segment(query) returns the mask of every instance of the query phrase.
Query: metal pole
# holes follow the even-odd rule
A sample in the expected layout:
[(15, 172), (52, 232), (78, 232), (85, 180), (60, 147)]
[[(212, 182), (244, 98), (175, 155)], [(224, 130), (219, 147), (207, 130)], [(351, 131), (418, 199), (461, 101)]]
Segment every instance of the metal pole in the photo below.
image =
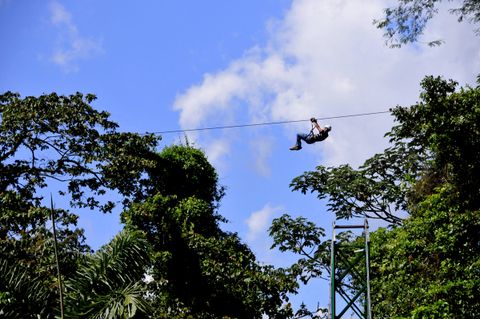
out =
[(335, 303), (336, 305), (335, 294), (335, 240), (336, 242), (335, 235), (335, 222), (333, 222), (333, 230), (331, 246), (331, 272), (330, 270), (331, 280), (330, 301), (330, 319), (335, 319), (336, 317), (335, 312), (336, 314)]
[(63, 294), (63, 285), (61, 277), (59, 262), (58, 258), (57, 241), (56, 231), (55, 224), (54, 211), (53, 202), (53, 198), (51, 194), (51, 216), (53, 232), (54, 240), (54, 248), (56, 264), (58, 281), (59, 286), (60, 304), (61, 319), (65, 318), (64, 317), (64, 313)]
[[(368, 224), (366, 217), (363, 225), (336, 225), (333, 222), (333, 233), (331, 247), (331, 275), (330, 308), (330, 319), (339, 319), (345, 314), (348, 309), (352, 309), (360, 318), (367, 319), (372, 319), (371, 308), (370, 281), (370, 260), (369, 256), (370, 250), (370, 242)], [(349, 257), (342, 253), (342, 245), (336, 245), (336, 229), (363, 229), (364, 243), (364, 248), (354, 251), (355, 253), (362, 252), (362, 254), (354, 257), (352, 263)], [(359, 281), (363, 282), (362, 288), (351, 298), (342, 288), (342, 281), (348, 275)], [(337, 316), (336, 311), (336, 291), (340, 295), (347, 304), (340, 312)], [(364, 309), (362, 312), (355, 303), (362, 293), (364, 296)], [(338, 278), (336, 275), (336, 263), (340, 262), (345, 270), (340, 272)], [(363, 257), (365, 257), (365, 273), (360, 272), (356, 267), (361, 265)]]
[(370, 285), (370, 278), (369, 274), (370, 270), (370, 258), (369, 260), (370, 247), (369, 243), (370, 241), (369, 234), (369, 230), (368, 221), (366, 217), (365, 219), (365, 245), (366, 275), (367, 282), (366, 283), (366, 290), (367, 299), (366, 297), (367, 309), (366, 308), (367, 315), (367, 319), (372, 319), (371, 308), (371, 304)]

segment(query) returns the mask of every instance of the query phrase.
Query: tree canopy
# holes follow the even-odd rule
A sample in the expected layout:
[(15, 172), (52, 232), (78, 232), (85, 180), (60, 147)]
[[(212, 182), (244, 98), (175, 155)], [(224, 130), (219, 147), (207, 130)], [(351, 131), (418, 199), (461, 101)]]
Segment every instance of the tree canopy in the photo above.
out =
[(390, 137), (391, 147), (367, 160), (359, 169), (354, 169), (347, 165), (336, 167), (317, 166), (317, 170), (306, 172), (292, 180), (291, 187), (304, 193), (309, 191), (317, 194), (320, 199), (327, 198), (329, 210), (335, 213), (338, 219), (345, 219), (365, 216), (380, 219), (394, 225), (401, 225), (401, 214), (412, 212), (413, 205), (439, 185), (448, 182), (462, 198), (462, 203), (468, 207), (475, 208), (479, 205), (480, 184), (477, 179), (480, 167), (477, 163), (480, 155), (479, 104), (479, 89), (467, 87), (455, 92), (458, 83), (428, 76), (421, 83), (423, 90), (420, 97), (421, 101), (410, 107), (397, 107), (391, 110), (398, 124), (385, 136)]
[[(52, 94), (21, 98), (19, 94), (8, 92), (0, 97), (0, 315), (12, 318), (55, 318), (59, 313), (58, 298), (59, 284), (56, 276), (50, 215), (53, 214), (58, 231), (60, 269), (65, 285), (65, 311), (70, 318), (260, 318), (265, 314), (279, 319), (292, 316), (292, 308), (287, 305), (288, 293), (295, 293), (298, 285), (286, 270), (260, 264), (248, 246), (241, 241), (237, 234), (223, 231), (220, 224), (226, 221), (217, 211), (225, 189), (218, 184), (218, 175), (201, 150), (187, 145), (174, 145), (157, 152), (158, 137), (117, 131), (118, 125), (110, 120), (108, 113), (96, 110), (90, 105), (96, 97), (79, 93), (67, 96)], [(78, 208), (89, 208), (98, 212), (110, 212), (117, 203), (107, 200), (113, 196), (119, 197), (123, 208), (122, 218), (126, 228), (99, 251), (92, 253), (86, 244), (82, 229), (77, 228), (78, 217), (73, 211)], [(47, 189), (60, 189), (59, 196), (70, 196), (70, 205), (61, 209), (47, 208), (43, 197)]]
[[(466, 20), (475, 24), (480, 22), (480, 2), (477, 0), (441, 1), (441, 0), (396, 0), (397, 5), (384, 9), (385, 16), (381, 19), (373, 21), (379, 29), (385, 30), (384, 36), (386, 39), (386, 43), (393, 47), (400, 47), (403, 45), (417, 41), (422, 34), (429, 20), (435, 16), (438, 12), (438, 6), (443, 2), (454, 2), (460, 4), (450, 9), (450, 13), (457, 15), (459, 22)], [(440, 39), (435, 39), (427, 43), (431, 46), (440, 45), (443, 41)], [(475, 28), (476, 34), (480, 33), (480, 28)]]
[(480, 265), (480, 218), (478, 210), (463, 210), (447, 184), (426, 197), (415, 209), (415, 215), (405, 221), (403, 226), (390, 231), (380, 229), (373, 233), (371, 239), (371, 272), (372, 305), (375, 316), (379, 318), (476, 318), (480, 315), (478, 295), (480, 284), (478, 273)]
[[(380, 318), (478, 318), (480, 282), (478, 275), (480, 260), (480, 226), (479, 222), (480, 202), (480, 185), (478, 178), (480, 171), (480, 87), (470, 87), (458, 88), (458, 83), (438, 77), (427, 76), (421, 83), (422, 89), (419, 102), (409, 107), (397, 106), (391, 110), (397, 124), (386, 135), (390, 140), (390, 147), (369, 159), (357, 170), (345, 165), (333, 167), (318, 166), (315, 171), (306, 172), (293, 180), (291, 186), (293, 190), (316, 193), (320, 199), (326, 199), (330, 211), (336, 214), (337, 219), (365, 217), (381, 219), (390, 230), (381, 228), (371, 234), (372, 303), (374, 316)], [(327, 270), (329, 274), (329, 241), (319, 239), (325, 231), (304, 219), (293, 220), (287, 215), (274, 221), (270, 230), (276, 245), (283, 251), (291, 251), (302, 256), (292, 267), (301, 279), (308, 280), (319, 277)], [(354, 244), (357, 239), (346, 233), (339, 240), (347, 247)]]
[(145, 155), (155, 151), (158, 138), (152, 135), (141, 136), (133, 133), (117, 133), (118, 125), (110, 120), (107, 112), (96, 111), (90, 105), (95, 99), (95, 95), (78, 93), (68, 96), (59, 96), (55, 93), (42, 95), (38, 97), (29, 96), (22, 99), (18, 94), (7, 92), (0, 96), (0, 113), (1, 117), (0, 136), (0, 190), (3, 194), (13, 192), (36, 205), (41, 198), (38, 194), (39, 189), (47, 187), (53, 179), (67, 184), (67, 188), (62, 190), (61, 194), (70, 193), (72, 207), (98, 208), (108, 213), (115, 204), (111, 202), (100, 203), (99, 197), (109, 189), (114, 189), (124, 196), (125, 205), (139, 192), (143, 182), (142, 174), (151, 164)]
[[(287, 215), (274, 220), (270, 230), (274, 247), (297, 254), (298, 261), (286, 269), (260, 264), (250, 249), (236, 234), (222, 230), (221, 224), (227, 221), (217, 212), (225, 190), (218, 182), (218, 175), (201, 150), (188, 145), (174, 145), (157, 152), (158, 137), (119, 132), (107, 113), (94, 110), (90, 105), (94, 96), (78, 94), (70, 96), (46, 95), (21, 99), (18, 94), (7, 93), (1, 96), (0, 157), (0, 315), (15, 318), (54, 318), (58, 313), (58, 282), (56, 276), (50, 213), (58, 226), (59, 259), (66, 295), (66, 313), (73, 318), (259, 318), (265, 315), (274, 318), (315, 317), (318, 309), (311, 311), (302, 306), (296, 314), (288, 302), (288, 294), (297, 292), (299, 284), (330, 275), (330, 241), (323, 239), (325, 231), (303, 217), (293, 218)], [(480, 218), (480, 173), (480, 87), (459, 87), (455, 81), (430, 76), (423, 79), (420, 101), (409, 107), (397, 106), (391, 110), (396, 122), (389, 133), (390, 147), (368, 159), (358, 170), (346, 165), (335, 167), (320, 166), (293, 179), (292, 190), (315, 193), (339, 219), (365, 217), (381, 219), (388, 227), (372, 232), (371, 279), (374, 316), (381, 318), (477, 318), (479, 313)], [(98, 252), (91, 252), (77, 223), (78, 217), (72, 210), (86, 206), (101, 213), (110, 211), (114, 204), (102, 199), (109, 191), (119, 195), (124, 208), (121, 217), (126, 228)], [(53, 183), (62, 195), (70, 195), (70, 206), (63, 208), (46, 207), (41, 193)], [(337, 241), (353, 252), (357, 238), (349, 232), (338, 234)], [(361, 288), (351, 281), (349, 291)]]
[(297, 285), (282, 269), (259, 265), (250, 249), (242, 243), (236, 234), (222, 231), (219, 224), (226, 220), (216, 213), (217, 204), (223, 195), (223, 187), (219, 186), (216, 172), (200, 150), (187, 146), (171, 146), (163, 149), (156, 157), (156, 168), (149, 171), (150, 178), (153, 182), (150, 191), (153, 195), (143, 202), (136, 204), (122, 214), (122, 218), (128, 226), (144, 231), (152, 247), (154, 259), (150, 272), (153, 278), (150, 286), (155, 296), (153, 302), (157, 309), (155, 317), (162, 318), (173, 318), (188, 314), (196, 318), (217, 318), (225, 316), (233, 318), (260, 318), (263, 313), (279, 318), (290, 315), (291, 309), (282, 309), (283, 302), (288, 300), (286, 293), (296, 291)]
[(141, 136), (137, 134), (116, 132), (118, 125), (108, 119), (109, 113), (97, 111), (90, 106), (96, 96), (77, 93), (69, 96), (59, 96), (55, 93), (21, 98), (19, 94), (8, 92), (0, 95), (0, 257), (2, 263), (0, 286), (0, 314), (7, 314), (12, 318), (35, 318), (39, 315), (46, 318), (53, 318), (58, 310), (58, 294), (50, 219), (52, 212), (58, 229), (59, 253), (59, 263), (64, 277), (72, 276), (76, 271), (78, 255), (89, 252), (82, 230), (76, 227), (78, 216), (66, 209), (55, 209), (51, 211), (51, 207), (45, 207), (43, 199), (45, 189), (55, 184), (55, 189), (59, 188), (59, 196), (70, 194), (71, 208), (87, 207), (105, 212), (110, 212), (115, 203), (101, 198), (108, 190), (121, 193), (124, 206), (134, 200), (142, 188), (142, 176), (149, 165), (148, 159), (136, 155), (151, 153), (157, 144), (157, 138), (153, 136)]

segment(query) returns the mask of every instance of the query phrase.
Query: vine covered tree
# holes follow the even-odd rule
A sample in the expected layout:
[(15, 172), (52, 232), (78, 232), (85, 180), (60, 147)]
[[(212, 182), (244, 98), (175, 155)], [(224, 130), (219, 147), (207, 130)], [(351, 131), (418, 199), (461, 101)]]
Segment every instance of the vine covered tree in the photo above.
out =
[[(96, 97), (78, 93), (70, 96), (46, 95), (22, 98), (17, 94), (7, 92), (0, 97), (0, 315), (12, 318), (54, 318), (59, 315), (58, 292), (49, 207), (45, 207), (43, 196), (52, 185), (71, 200), (67, 209), (54, 209), (53, 213), (58, 230), (60, 268), (66, 289), (65, 310), (70, 318), (219, 318), (261, 318), (264, 314), (278, 318), (288, 318), (293, 310), (286, 304), (287, 294), (296, 291), (297, 284), (287, 271), (258, 263), (252, 251), (233, 233), (223, 231), (219, 224), (225, 221), (217, 211), (225, 190), (218, 185), (218, 176), (201, 151), (189, 146), (170, 146), (157, 154), (157, 136), (117, 132), (118, 125), (109, 120), (109, 113), (97, 111), (90, 105)], [(82, 230), (76, 227), (78, 217), (68, 209), (89, 208), (101, 212), (110, 212), (116, 203), (109, 202), (113, 193), (123, 205), (122, 218), (127, 227), (108, 244), (93, 254), (86, 244)]]
[(224, 190), (218, 184), (217, 174), (201, 151), (189, 146), (172, 146), (166, 148), (156, 156), (156, 167), (149, 172), (150, 184), (149, 191), (151, 195), (143, 202), (136, 204), (122, 214), (122, 218), (128, 226), (145, 232), (153, 250), (154, 259), (151, 271), (153, 279), (149, 286), (154, 296), (153, 302), (156, 309), (155, 318), (181, 318), (187, 314), (197, 318), (261, 318), (263, 314), (278, 318), (288, 317), (291, 313), (291, 308), (281, 308), (287, 299), (287, 293), (296, 291), (297, 285), (290, 275), (281, 269), (260, 265), (249, 248), (243, 244), (235, 233), (229, 233), (221, 230), (220, 223), (226, 221), (216, 211)]

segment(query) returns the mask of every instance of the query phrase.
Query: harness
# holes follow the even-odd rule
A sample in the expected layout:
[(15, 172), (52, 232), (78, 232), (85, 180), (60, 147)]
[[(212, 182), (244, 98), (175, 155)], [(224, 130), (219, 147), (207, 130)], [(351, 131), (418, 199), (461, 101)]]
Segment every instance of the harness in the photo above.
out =
[(312, 127), (309, 134), (308, 133), (307, 138), (314, 138), (315, 136), (314, 131), (315, 127), (313, 123), (311, 125)]
[(308, 139), (312, 141), (321, 141), (325, 139), (328, 135), (328, 132), (322, 131), (317, 134), (314, 133), (315, 126), (312, 122), (312, 127), (309, 134), (307, 135), (307, 139)]

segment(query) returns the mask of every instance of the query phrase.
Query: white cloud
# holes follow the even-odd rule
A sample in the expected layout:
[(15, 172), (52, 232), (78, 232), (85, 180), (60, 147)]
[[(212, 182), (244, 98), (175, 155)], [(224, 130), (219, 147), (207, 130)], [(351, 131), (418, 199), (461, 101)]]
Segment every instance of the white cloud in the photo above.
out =
[(228, 154), (230, 150), (230, 146), (227, 140), (225, 139), (218, 139), (220, 140), (215, 140), (210, 143), (208, 143), (205, 152), (208, 159), (210, 163), (212, 163), (217, 169), (221, 169), (224, 165), (224, 161), (222, 161), (223, 157), (227, 154)]
[(60, 3), (56, 2), (51, 2), (50, 4), (51, 16), (51, 22), (56, 25), (59, 24), (63, 24), (70, 28), (74, 28), (76, 32), (76, 29), (72, 22), (72, 18), (71, 15)]
[(257, 172), (262, 176), (270, 176), (271, 171), (268, 160), (272, 154), (273, 150), (272, 144), (274, 139), (270, 137), (263, 137), (257, 136), (250, 142), (251, 146), (252, 153), (254, 156), (254, 167)]
[(246, 221), (248, 227), (247, 238), (248, 241), (255, 241), (260, 235), (266, 235), (262, 237), (267, 237), (266, 234), (267, 229), (274, 215), (283, 208), (279, 206), (275, 207), (268, 203), (261, 209), (252, 213), (251, 214)]
[(62, 67), (66, 71), (78, 71), (77, 61), (82, 60), (103, 52), (102, 44), (97, 40), (85, 37), (80, 34), (76, 25), (74, 24), (71, 13), (66, 10), (60, 3), (54, 1), (50, 3), (50, 20), (52, 24), (60, 30), (59, 35), (58, 44), (51, 57), (52, 62)]
[(244, 91), (244, 82), (240, 75), (233, 71), (227, 70), (227, 71), (219, 73), (214, 76), (207, 74), (204, 78), (201, 86), (193, 86), (183, 95), (177, 98), (175, 105), (176, 108), (181, 110), (180, 123), (183, 127), (194, 127), (201, 123), (206, 117), (220, 111), (225, 111), (230, 100)]
[[(222, 71), (205, 75), (202, 82), (188, 89), (176, 99), (174, 108), (180, 112), (180, 124), (185, 128), (227, 119), (231, 121), (240, 118), (253, 122), (260, 120), (269, 121), (307, 119), (312, 116), (323, 117), (386, 110), (397, 105), (409, 105), (417, 102), (420, 80), (426, 75), (433, 74), (455, 79), (461, 82), (472, 81), (475, 76), (471, 70), (478, 70), (480, 59), (480, 43), (473, 33), (471, 24), (458, 24), (455, 16), (443, 12), (433, 19), (424, 38), (436, 39), (438, 33), (447, 42), (443, 46), (432, 48), (419, 44), (394, 50), (385, 47), (381, 31), (372, 26), (372, 19), (382, 17), (382, 11), (387, 5), (386, 1), (304, 0), (294, 0), (284, 19), (272, 25), (269, 43), (246, 51), (243, 57), (231, 62), (229, 66)], [(374, 153), (382, 150), (387, 145), (382, 135), (393, 125), (388, 114), (369, 117), (331, 120), (334, 129), (329, 139), (322, 144), (318, 158), (332, 165), (343, 163), (358, 165)], [(299, 127), (289, 126), (285, 133), (292, 136)]]

